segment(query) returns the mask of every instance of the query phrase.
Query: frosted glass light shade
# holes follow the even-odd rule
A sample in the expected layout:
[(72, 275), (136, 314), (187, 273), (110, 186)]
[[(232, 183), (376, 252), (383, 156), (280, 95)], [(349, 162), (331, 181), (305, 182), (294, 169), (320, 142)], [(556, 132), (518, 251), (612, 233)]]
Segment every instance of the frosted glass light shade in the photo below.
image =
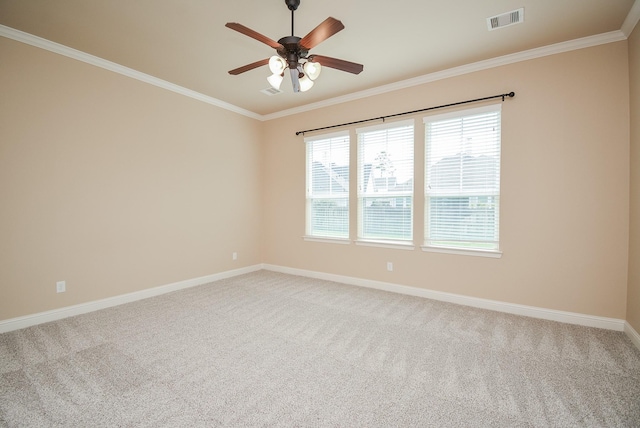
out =
[(310, 89), (314, 84), (314, 82), (306, 75), (302, 75), (304, 76), (299, 79), (300, 88), (300, 92), (304, 92)]
[(281, 75), (286, 67), (286, 63), (283, 58), (273, 55), (275, 56), (270, 57), (269, 62), (269, 67), (271, 71), (274, 75)]
[(283, 80), (283, 75), (281, 74), (273, 74), (267, 78), (268, 81), (273, 88), (279, 90), (282, 82)]
[(312, 80), (316, 80), (319, 75), (320, 75), (321, 69), (322, 68), (320, 63), (308, 61), (304, 64), (304, 70), (307, 76)]

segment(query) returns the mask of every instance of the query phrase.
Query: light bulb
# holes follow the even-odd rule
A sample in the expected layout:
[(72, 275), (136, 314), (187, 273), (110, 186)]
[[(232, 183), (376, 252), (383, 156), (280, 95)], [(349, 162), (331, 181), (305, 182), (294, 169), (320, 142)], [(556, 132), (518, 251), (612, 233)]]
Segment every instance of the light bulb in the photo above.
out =
[(314, 84), (314, 82), (306, 75), (301, 75), (303, 76), (299, 79), (300, 89), (301, 92), (304, 92), (310, 89)]
[(283, 73), (284, 69), (286, 68), (286, 64), (283, 58), (273, 55), (269, 60), (269, 67), (271, 71), (274, 75), (278, 75)]
[(268, 81), (273, 88), (279, 90), (280, 87), (283, 80), (283, 74), (273, 74), (267, 78)]
[(320, 74), (322, 68), (320, 63), (315, 62), (307, 61), (304, 65), (303, 67), (306, 74), (311, 80), (316, 80)]

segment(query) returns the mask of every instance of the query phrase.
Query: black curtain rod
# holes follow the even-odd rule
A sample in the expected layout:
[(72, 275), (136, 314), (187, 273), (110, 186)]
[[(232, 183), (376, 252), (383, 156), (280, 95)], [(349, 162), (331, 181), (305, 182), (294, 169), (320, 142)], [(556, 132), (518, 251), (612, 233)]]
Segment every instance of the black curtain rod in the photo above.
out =
[(413, 114), (421, 112), (455, 106), (498, 98), (502, 98), (503, 103), (506, 97), (514, 97), (516, 93), (512, 92), (480, 98), (453, 103), (432, 107), (389, 115), (383, 116), (351, 122), (328, 126), (296, 132), (296, 135), (305, 134), (305, 133), (345, 126), (379, 120), (385, 121), (385, 119), (400, 116)]

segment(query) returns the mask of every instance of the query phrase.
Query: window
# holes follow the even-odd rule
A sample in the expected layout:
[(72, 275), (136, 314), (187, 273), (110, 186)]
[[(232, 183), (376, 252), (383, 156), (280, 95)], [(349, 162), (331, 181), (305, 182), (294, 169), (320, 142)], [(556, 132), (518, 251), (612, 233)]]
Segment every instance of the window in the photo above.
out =
[(414, 135), (413, 120), (358, 129), (358, 239), (374, 241), (413, 241), (413, 170)]
[(349, 235), (349, 137), (347, 132), (310, 138), (305, 138), (306, 152), (306, 235), (311, 237), (348, 239)]
[(425, 117), (426, 158), (425, 165), (425, 245), (432, 247), (495, 251), (499, 249), (500, 154), (501, 146), (501, 105), (494, 105), (448, 114)]

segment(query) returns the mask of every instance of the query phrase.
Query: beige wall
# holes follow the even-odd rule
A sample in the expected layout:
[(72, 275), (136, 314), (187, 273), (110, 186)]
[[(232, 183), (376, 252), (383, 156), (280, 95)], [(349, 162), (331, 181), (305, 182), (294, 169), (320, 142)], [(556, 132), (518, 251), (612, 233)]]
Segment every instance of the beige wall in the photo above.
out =
[[(0, 38), (0, 257), (0, 320), (21, 316), (260, 263), (260, 126), (259, 122), (147, 84), (5, 38)], [(67, 293), (55, 294), (55, 282), (67, 280)], [(239, 252), (239, 261), (232, 262), (232, 251)]]
[(629, 276), (627, 310), (627, 321), (640, 333), (640, 25), (636, 25), (635, 29), (628, 40), (629, 46), (630, 87), (631, 131), (631, 160), (630, 225), (629, 270)]
[[(626, 315), (629, 207), (629, 86), (627, 41), (623, 41), (519, 63), (448, 79), (273, 121), (266, 122), (265, 181), (265, 244), (264, 261), (271, 264), (388, 282), (514, 303), (621, 319)], [(389, 114), (511, 91), (517, 95), (503, 104), (503, 129), (501, 207), (501, 244), (504, 257), (497, 259), (421, 252), (418, 246), (414, 251), (304, 241), (305, 195), (305, 150), (302, 136), (296, 136), (295, 131)], [(415, 243), (421, 245), (423, 231), (422, 162), (416, 162)], [(423, 159), (422, 115), (416, 115), (416, 159)], [(352, 203), (351, 237), (355, 238), (355, 207)], [(386, 261), (394, 262), (394, 272), (386, 272)], [(352, 172), (355, 168), (355, 159), (352, 155)]]
[[(628, 42), (618, 42), (483, 71), (263, 123), (70, 59), (0, 37), (0, 202), (0, 320), (67, 306), (263, 262), (272, 264), (389, 282), (521, 304), (629, 320), (637, 330), (640, 326), (640, 286), (638, 221), (638, 120), (632, 120), (632, 184), (629, 188), (629, 79), (631, 83), (631, 113), (638, 118), (638, 29)], [(502, 259), (495, 259), (409, 251), (304, 241), (305, 178), (303, 138), (294, 131), (511, 91), (518, 95), (503, 104), (502, 224)], [(415, 244), (422, 243), (422, 163), (416, 162)], [(416, 159), (423, 158), (421, 115), (416, 115)], [(66, 279), (68, 292), (56, 295), (54, 282)], [(352, 203), (352, 239), (355, 235), (355, 207)], [(394, 272), (386, 272), (386, 261), (394, 262)], [(632, 239), (629, 243), (630, 191)], [(230, 259), (234, 250), (241, 256), (236, 263)], [(351, 162), (355, 169), (355, 142)]]

